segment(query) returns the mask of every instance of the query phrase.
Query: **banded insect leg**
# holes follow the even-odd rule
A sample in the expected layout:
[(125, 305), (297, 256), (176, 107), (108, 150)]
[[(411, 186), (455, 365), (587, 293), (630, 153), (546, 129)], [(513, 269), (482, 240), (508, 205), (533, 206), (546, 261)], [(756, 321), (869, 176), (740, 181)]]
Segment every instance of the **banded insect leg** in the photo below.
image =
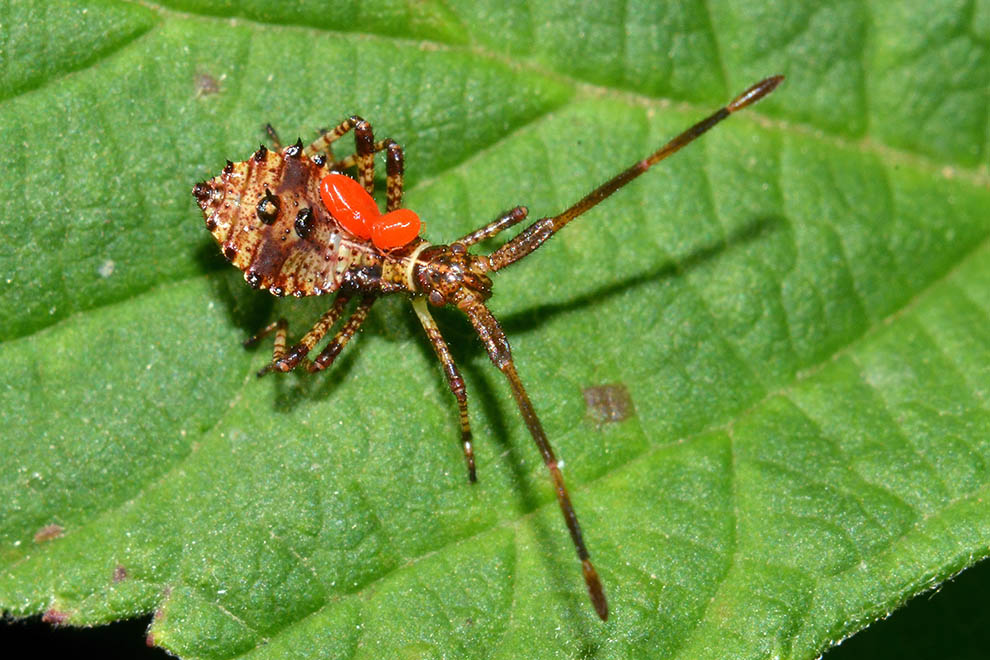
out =
[(500, 215), (494, 220), (483, 226), (456, 240), (455, 242), (468, 247), (496, 235), (502, 231), (512, 227), (526, 218), (529, 210), (523, 206), (518, 206)]
[[(315, 155), (323, 152), (327, 157), (327, 165), (330, 169), (342, 171), (353, 165), (358, 167), (358, 180), (369, 193), (374, 193), (374, 156), (376, 144), (374, 140), (372, 127), (368, 122), (359, 116), (353, 115), (340, 123), (333, 129), (324, 133), (303, 150), (303, 154), (311, 158)], [(356, 153), (342, 161), (336, 161), (332, 151), (332, 143), (354, 129)], [(378, 151), (384, 148), (384, 143), (380, 143)]]
[(387, 185), (386, 190), (386, 213), (401, 207), (404, 190), (404, 157), (402, 147), (389, 138), (382, 142), (375, 145), (375, 152), (381, 149), (387, 149), (386, 160)]
[(366, 319), (371, 307), (378, 298), (373, 295), (365, 295), (347, 321), (313, 362), (307, 365), (307, 369), (311, 372), (319, 371), (329, 367)]
[(260, 377), (271, 371), (273, 365), (284, 357), (287, 337), (288, 323), (283, 317), (266, 326), (256, 334), (243, 342), (246, 349), (254, 346), (261, 340), (269, 334), (274, 331), (275, 335), (272, 361), (256, 373)]
[(422, 297), (413, 298), (413, 307), (429, 339), (440, 362), (449, 387), (456, 399), (458, 404), (461, 432), (462, 447), (468, 471), (469, 481), (473, 483), (477, 481), (472, 441), (472, 434), (468, 417), (466, 388), (462, 377), (454, 361), (448, 346), (443, 338), (437, 325), (427, 307), (426, 299)]
[(332, 150), (332, 144), (352, 129), (357, 121), (363, 121), (359, 116), (352, 116), (344, 120), (333, 129), (322, 129), (319, 137), (303, 149), (303, 154), (311, 158), (317, 154), (322, 153), (326, 155), (328, 159), (328, 163), (332, 165), (337, 162)]
[(256, 335), (245, 342), (245, 346), (252, 346), (265, 336), (274, 330), (276, 334), (272, 361), (257, 373), (259, 377), (271, 371), (289, 372), (303, 361), (309, 352), (327, 333), (340, 317), (351, 297), (349, 293), (339, 292), (328, 311), (324, 313), (305, 336), (287, 351), (286, 342), (288, 325), (285, 319), (280, 319), (263, 329)]
[(515, 368), (508, 341), (501, 326), (485, 305), (480, 300), (468, 300), (458, 306), (467, 316), (486, 349), (492, 362), (505, 376), (526, 426), (538, 449), (549, 472), (560, 508), (582, 567), (582, 571), (591, 602), (599, 617), (604, 621), (608, 619), (608, 605), (600, 579), (591, 561), (584, 540), (576, 512), (572, 504), (555, 454)]
[(281, 150), (283, 145), (276, 130), (270, 123), (266, 123), (265, 130), (271, 142), (273, 149), (277, 151)]

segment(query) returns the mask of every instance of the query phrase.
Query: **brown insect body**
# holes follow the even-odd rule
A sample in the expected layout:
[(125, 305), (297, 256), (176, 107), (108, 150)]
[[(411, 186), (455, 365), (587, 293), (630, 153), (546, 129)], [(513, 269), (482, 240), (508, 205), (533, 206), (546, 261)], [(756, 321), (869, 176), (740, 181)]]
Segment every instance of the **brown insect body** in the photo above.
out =
[(277, 151), (262, 147), (248, 160), (229, 165), (217, 176), (193, 190), (206, 217), (206, 225), (218, 242), (225, 257), (244, 273), (245, 280), (254, 288), (267, 289), (275, 296), (292, 295), (299, 297), (330, 293), (338, 290), (347, 279), (359, 275), (377, 277), (384, 271), (391, 277), (402, 270), (397, 263), (414, 250), (417, 242), (388, 254), (378, 251), (369, 241), (354, 237), (344, 230), (325, 208), (319, 194), (320, 180), (331, 171), (327, 165), (304, 154), (300, 144)]
[[(565, 225), (733, 113), (769, 94), (781, 81), (783, 76), (774, 76), (752, 86), (727, 105), (688, 129), (652, 154), (623, 171), (556, 216), (539, 219), (489, 255), (474, 255), (468, 248), (521, 222), (528, 215), (525, 207), (517, 207), (449, 245), (433, 245), (418, 237), (403, 247), (381, 251), (368, 240), (351, 235), (322, 203), (319, 186), (326, 174), (356, 168), (358, 180), (369, 194), (374, 188), (374, 153), (386, 151), (388, 212), (402, 207), (403, 157), (401, 148), (390, 139), (375, 143), (370, 125), (359, 117), (351, 117), (304, 149), (301, 141), (284, 149), (269, 150), (263, 146), (249, 159), (236, 164), (229, 162), (218, 176), (193, 188), (207, 225), (227, 259), (243, 271), (249, 284), (277, 295), (309, 296), (338, 292), (330, 308), (298, 343), (286, 348), (287, 324), (280, 318), (245, 343), (250, 344), (275, 331), (273, 359), (260, 373), (291, 370), (304, 363), (311, 372), (328, 367), (367, 317), (371, 305), (381, 295), (401, 292), (411, 296), (413, 307), (441, 363), (448, 385), (458, 403), (462, 445), (470, 481), (475, 481), (475, 464), (464, 382), (448, 348), (426, 305), (453, 305), (465, 313), (495, 366), (505, 375), (525, 423), (547, 467), (595, 609), (601, 619), (608, 619), (608, 606), (599, 577), (592, 564), (556, 458), (537, 415), (517, 374), (506, 335), (484, 302), (491, 296), (491, 274), (531, 254)], [(361, 296), (358, 305), (316, 359), (308, 360), (308, 353), (327, 335), (354, 296)], [(353, 129), (357, 152), (341, 161), (334, 160), (331, 144)]]

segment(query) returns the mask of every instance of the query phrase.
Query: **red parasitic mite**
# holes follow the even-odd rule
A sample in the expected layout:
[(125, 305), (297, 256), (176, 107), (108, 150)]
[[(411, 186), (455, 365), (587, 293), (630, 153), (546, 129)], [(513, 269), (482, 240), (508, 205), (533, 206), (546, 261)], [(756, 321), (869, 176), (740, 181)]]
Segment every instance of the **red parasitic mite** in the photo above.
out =
[[(608, 618), (608, 607), (601, 581), (591, 561), (553, 449), (516, 370), (505, 333), (484, 302), (492, 295), (490, 275), (528, 256), (562, 228), (662, 160), (678, 151), (734, 112), (751, 105), (773, 91), (784, 78), (778, 74), (753, 85), (726, 106), (684, 131), (652, 154), (628, 167), (558, 215), (539, 219), (489, 255), (471, 254), (468, 248), (525, 220), (528, 210), (520, 205), (448, 245), (434, 245), (419, 237), (420, 221), (416, 213), (401, 207), (403, 192), (403, 151), (390, 139), (375, 142), (370, 123), (354, 115), (304, 148), (301, 141), (282, 149), (273, 128), (267, 127), (276, 149), (261, 147), (246, 161), (226, 164), (219, 176), (195, 185), (192, 191), (224, 256), (243, 272), (246, 280), (254, 288), (266, 289), (276, 296), (307, 296), (337, 293), (328, 310), (298, 342), (287, 347), (287, 322), (279, 318), (244, 343), (250, 346), (274, 331), (273, 359), (258, 375), (273, 371), (287, 372), (303, 364), (311, 373), (327, 368), (357, 331), (380, 295), (406, 293), (440, 362), (459, 409), (462, 446), (471, 483), (477, 480), (464, 381), (427, 306), (454, 305), (466, 315), (495, 366), (505, 375), (524, 422), (550, 474), (556, 496), (578, 556), (592, 604), (602, 621)], [(382, 215), (374, 201), (374, 154), (385, 151), (387, 177), (386, 212)], [(356, 153), (337, 161), (333, 155), (332, 143), (353, 129)], [(307, 356), (341, 318), (352, 298), (359, 299), (347, 319), (315, 359)], [(354, 168), (356, 179), (342, 174)]]
[(331, 173), (324, 177), (320, 184), (320, 194), (327, 211), (347, 231), (357, 237), (371, 240), (372, 244), (380, 250), (387, 250), (405, 246), (419, 235), (420, 223), (418, 215), (409, 209), (397, 208), (381, 215), (373, 198), (356, 180), (343, 174)]

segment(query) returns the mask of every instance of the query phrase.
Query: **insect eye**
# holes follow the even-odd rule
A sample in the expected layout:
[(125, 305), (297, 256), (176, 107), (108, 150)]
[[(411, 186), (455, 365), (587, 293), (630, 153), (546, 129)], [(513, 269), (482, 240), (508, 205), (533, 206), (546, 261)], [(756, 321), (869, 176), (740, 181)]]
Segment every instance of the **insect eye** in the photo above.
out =
[(280, 209), (280, 200), (266, 187), (264, 196), (259, 203), (256, 210), (258, 219), (265, 224), (271, 225), (277, 220)]

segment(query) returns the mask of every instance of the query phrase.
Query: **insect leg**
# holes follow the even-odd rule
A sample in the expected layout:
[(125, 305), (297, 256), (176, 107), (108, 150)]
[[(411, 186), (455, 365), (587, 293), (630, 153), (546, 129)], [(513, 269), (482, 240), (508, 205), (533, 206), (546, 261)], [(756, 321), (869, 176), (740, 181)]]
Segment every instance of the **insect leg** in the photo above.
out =
[(473, 483), (477, 481), (475, 463), (472, 444), (472, 435), (468, 415), (466, 389), (463, 379), (454, 361), (448, 346), (443, 338), (437, 325), (427, 307), (426, 299), (422, 297), (417, 297), (412, 300), (413, 307), (430, 341), (441, 364), (450, 389), (456, 398), (459, 410), (462, 446), (468, 471), (469, 481)]
[(492, 362), (506, 376), (520, 412), (550, 474), (559, 505), (582, 567), (583, 574), (592, 604), (601, 620), (608, 620), (608, 607), (600, 579), (592, 563), (584, 542), (577, 515), (573, 507), (553, 450), (514, 366), (509, 343), (498, 321), (481, 301), (474, 299), (464, 301), (458, 305), (468, 318), (485, 347)]
[(285, 351), (288, 324), (284, 318), (281, 318), (270, 324), (253, 336), (244, 342), (245, 347), (252, 347), (271, 332), (275, 330), (275, 336), (272, 361), (262, 369), (256, 373), (259, 378), (267, 373), (272, 369), (272, 365), (284, 357)]
[[(291, 371), (301, 362), (312, 349), (327, 333), (340, 317), (351, 297), (349, 293), (339, 292), (329, 310), (323, 314), (306, 335), (286, 352), (284, 350), (284, 338), (283, 343), (282, 356), (276, 355), (270, 365), (262, 370), (262, 374), (272, 370), (283, 372)], [(278, 350), (277, 341), (275, 350)]]
[(274, 127), (270, 123), (266, 123), (265, 128), (266, 133), (267, 133), (272, 144), (273, 149), (276, 151), (280, 151), (282, 148), (282, 144), (280, 139)]
[[(333, 165), (332, 169), (336, 171), (343, 171), (351, 167), (355, 167), (358, 163), (358, 154), (355, 153), (336, 161)], [(386, 139), (380, 141), (374, 142), (372, 149), (372, 153), (377, 153), (385, 149), (389, 143), (394, 142), (390, 139)]]
[(259, 331), (254, 335), (243, 342), (244, 348), (250, 348), (254, 346), (265, 337), (272, 332), (280, 329), (281, 328), (287, 328), (287, 323), (284, 318), (280, 318)]
[[(326, 153), (331, 170), (343, 170), (355, 163), (358, 168), (358, 180), (369, 193), (374, 193), (374, 162), (375, 144), (371, 125), (360, 116), (354, 115), (345, 120), (332, 130), (325, 133), (303, 150), (304, 155), (311, 157), (322, 151)], [(339, 163), (334, 159), (331, 144), (353, 129), (355, 134), (356, 155)]]
[(333, 129), (321, 132), (321, 136), (304, 148), (303, 154), (310, 158), (321, 152), (325, 153), (328, 158), (328, 162), (333, 165), (336, 161), (332, 151), (332, 143), (333, 143), (352, 129), (357, 121), (364, 121), (359, 117), (353, 116), (346, 119)]
[(759, 100), (774, 90), (784, 78), (777, 75), (765, 79), (749, 88), (725, 106), (681, 133), (652, 154), (634, 164), (598, 187), (575, 204), (556, 216), (538, 220), (489, 256), (492, 271), (498, 271), (530, 254), (572, 220), (586, 212), (656, 164), (679, 150), (737, 111)]
[(364, 322), (371, 307), (378, 298), (373, 295), (365, 295), (345, 324), (337, 333), (314, 361), (308, 365), (307, 369), (311, 372), (319, 371), (329, 367), (340, 352)]
[(371, 124), (356, 116), (351, 118), (356, 121), (354, 128), (358, 176), (358, 180), (369, 194), (374, 194), (374, 139)]
[(376, 152), (382, 149), (387, 149), (386, 160), (387, 183), (386, 204), (386, 213), (401, 207), (404, 188), (404, 158), (401, 146), (389, 139), (375, 145)]
[(528, 213), (528, 209), (523, 206), (519, 206), (507, 211), (491, 222), (454, 241), (463, 245), (469, 247), (481, 241), (496, 235), (502, 231), (511, 227), (525, 219)]

